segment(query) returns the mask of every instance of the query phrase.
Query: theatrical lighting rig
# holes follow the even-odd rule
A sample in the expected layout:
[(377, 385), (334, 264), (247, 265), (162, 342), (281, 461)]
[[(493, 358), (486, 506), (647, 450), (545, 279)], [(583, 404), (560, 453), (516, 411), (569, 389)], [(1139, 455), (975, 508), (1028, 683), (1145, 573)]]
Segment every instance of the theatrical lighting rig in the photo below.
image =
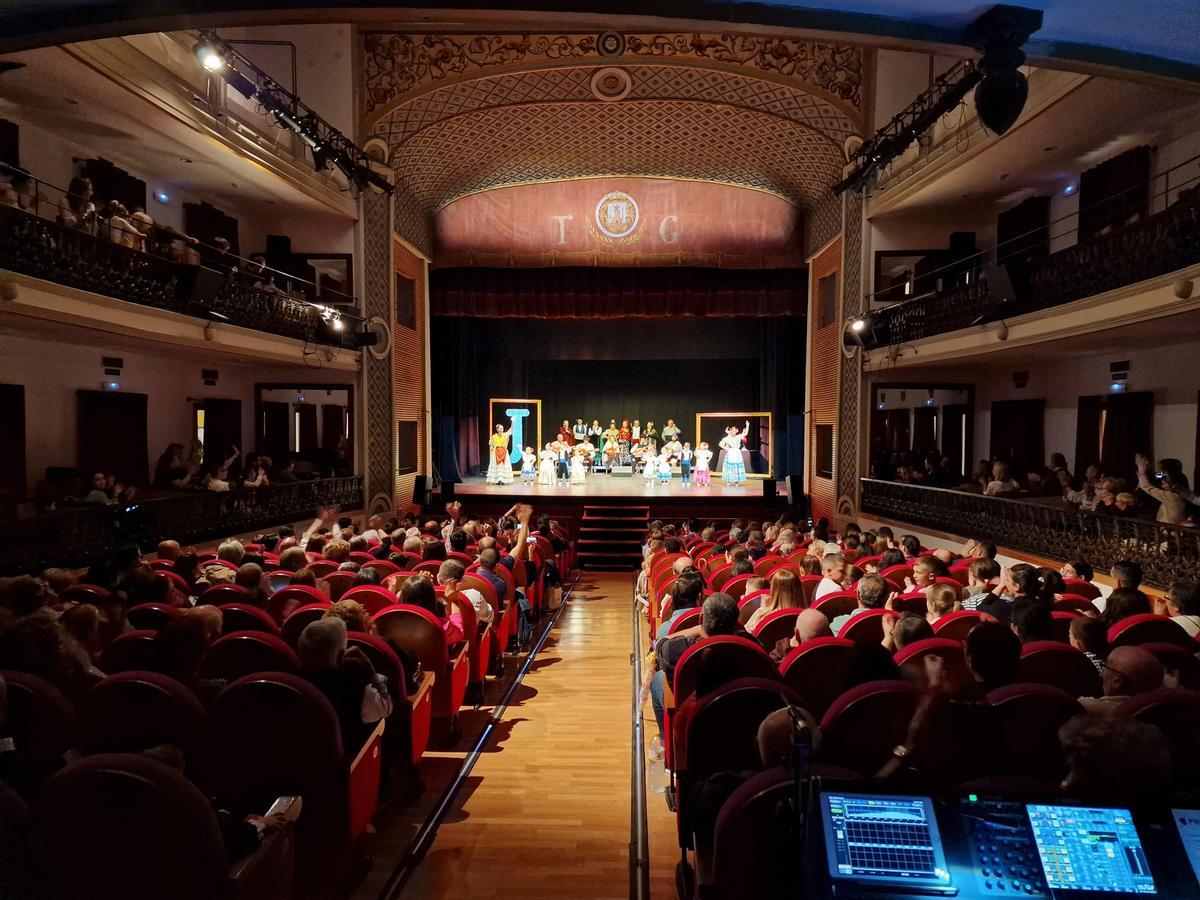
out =
[(298, 135), (312, 153), (315, 166), (319, 172), (332, 167), (340, 171), (351, 185), (361, 192), (371, 186), (387, 194), (393, 193), (394, 185), (385, 177), (374, 170), (370, 156), (269, 75), (214, 32), (200, 31), (200, 39), (194, 47), (195, 55), (205, 70), (220, 76), (248, 100), (255, 100), (265, 113), (273, 117), (278, 125)]
[(978, 62), (961, 61), (936, 79), (932, 85), (863, 144), (850, 158), (851, 172), (833, 188), (835, 194), (862, 189), (874, 175), (898, 157), (914, 142), (922, 138), (942, 116), (952, 111), (974, 88), (976, 109), (982, 123), (994, 133), (1003, 134), (1019, 117), (1028, 95), (1028, 85), (1019, 68), (1025, 61), (1025, 55), (1020, 48), (1042, 24), (1042, 12), (997, 4), (963, 29), (963, 43), (980, 48), (982, 55)]

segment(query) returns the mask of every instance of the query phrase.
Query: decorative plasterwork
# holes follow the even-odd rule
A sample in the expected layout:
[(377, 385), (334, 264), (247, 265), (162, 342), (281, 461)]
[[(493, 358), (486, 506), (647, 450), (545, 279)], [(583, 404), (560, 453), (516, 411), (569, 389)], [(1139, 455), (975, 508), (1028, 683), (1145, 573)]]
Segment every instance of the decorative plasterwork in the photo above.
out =
[[(615, 56), (637, 59), (665, 59), (726, 64), (800, 82), (810, 91), (821, 93), (860, 114), (863, 107), (864, 54), (862, 48), (788, 38), (723, 34), (667, 34), (639, 33), (614, 36), (614, 44), (601, 47), (596, 33), (546, 35), (369, 33), (364, 35), (364, 103), (367, 116), (418, 88), (444, 80), (483, 73), (497, 68), (570, 61), (612, 63)], [(624, 48), (615, 45), (623, 36)]]

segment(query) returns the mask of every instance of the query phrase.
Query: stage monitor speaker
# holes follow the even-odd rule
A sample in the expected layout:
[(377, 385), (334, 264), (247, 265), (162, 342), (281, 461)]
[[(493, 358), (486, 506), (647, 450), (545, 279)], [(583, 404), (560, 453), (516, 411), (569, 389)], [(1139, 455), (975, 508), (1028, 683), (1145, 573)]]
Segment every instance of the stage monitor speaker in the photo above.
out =
[(773, 505), (777, 497), (777, 486), (776, 481), (772, 478), (767, 478), (762, 483), (762, 488), (763, 498), (769, 505)]
[(422, 475), (416, 475), (414, 481), (414, 485), (412, 498), (412, 502), (425, 508), (432, 507), (432, 490), (430, 476)]

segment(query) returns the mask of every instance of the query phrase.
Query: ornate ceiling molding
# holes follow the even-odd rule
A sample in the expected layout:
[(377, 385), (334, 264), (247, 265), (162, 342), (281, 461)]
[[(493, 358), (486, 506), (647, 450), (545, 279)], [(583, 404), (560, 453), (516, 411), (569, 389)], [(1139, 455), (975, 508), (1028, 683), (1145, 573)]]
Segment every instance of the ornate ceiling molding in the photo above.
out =
[(864, 52), (861, 47), (770, 36), (695, 33), (565, 34), (426, 34), (370, 32), (363, 35), (364, 83), (363, 100), (365, 117), (371, 119), (416, 91), (447, 79), (480, 74), (506, 67), (518, 67), (565, 62), (611, 65), (618, 61), (634, 62), (654, 59), (682, 64), (715, 63), (790, 81), (807, 90), (824, 96), (861, 120), (863, 109)]

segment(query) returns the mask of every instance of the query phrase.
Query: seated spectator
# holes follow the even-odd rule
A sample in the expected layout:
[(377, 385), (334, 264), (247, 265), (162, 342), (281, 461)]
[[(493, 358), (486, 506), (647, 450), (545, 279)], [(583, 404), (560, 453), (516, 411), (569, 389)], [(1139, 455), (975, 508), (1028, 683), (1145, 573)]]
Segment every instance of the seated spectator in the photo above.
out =
[(1108, 655), (1107, 628), (1104, 623), (1097, 618), (1086, 616), (1078, 616), (1070, 622), (1069, 641), (1071, 646), (1084, 653), (1097, 669), (1098, 674), (1103, 675), (1104, 667), (1104, 658)]
[(328, 542), (323, 548), (323, 554), (324, 558), (334, 562), (341, 563), (348, 561), (351, 550), (348, 542), (340, 539), (335, 539)]
[(733, 564), (731, 570), (730, 579), (744, 575), (753, 575), (755, 571), (753, 562), (748, 556), (737, 559)]
[(1011, 616), (1011, 627), (1023, 644), (1038, 641), (1053, 640), (1053, 628), (1052, 607), (1041, 599), (1029, 597), (1021, 597), (1013, 601)]
[(689, 567), (679, 574), (671, 593), (671, 606), (672, 612), (669, 618), (662, 622), (656, 632), (655, 639), (665, 637), (668, 633), (672, 624), (682, 615), (699, 606), (702, 600), (705, 585), (703, 578), (697, 570)]
[(870, 609), (883, 609), (893, 593), (885, 580), (881, 576), (868, 574), (860, 579), (857, 586), (858, 605), (856, 609), (847, 614), (837, 616), (829, 624), (834, 635), (838, 634), (847, 622), (855, 616)]
[(959, 599), (960, 591), (952, 585), (935, 583), (928, 588), (926, 592), (927, 620), (931, 626), (944, 616), (961, 609), (962, 605)]
[(1113, 649), (1107, 656), (1101, 676), (1103, 688), (1103, 696), (1099, 698), (1081, 697), (1079, 701), (1086, 711), (1100, 715), (1115, 716), (1121, 705), (1132, 696), (1163, 687), (1165, 671), (1163, 666), (1154, 655), (1137, 646), (1121, 646)]
[(901, 537), (899, 543), (900, 549), (904, 554), (906, 562), (914, 561), (921, 553), (921, 544), (919, 539), (909, 533)]
[(91, 180), (83, 177), (73, 177), (69, 183), (67, 193), (60, 205), (58, 216), (59, 222), (66, 227), (80, 230), (90, 234), (96, 234), (98, 223), (97, 211), (92, 199), (94, 192)]
[(341, 727), (344, 750), (347, 759), (355, 756), (370, 732), (372, 725), (391, 714), (393, 703), (388, 691), (386, 677), (376, 673), (367, 656), (357, 647), (347, 648), (347, 631), (344, 621), (336, 616), (313, 621), (302, 631), (298, 645), (302, 676), (320, 690), (329, 700), (338, 716)]
[(294, 572), (290, 581), (290, 586), (304, 586), (317, 588), (328, 594), (328, 588), (323, 579), (318, 579), (314, 570), (306, 566)]
[(1169, 746), (1162, 732), (1155, 726), (1122, 716), (1080, 714), (1067, 721), (1059, 730), (1059, 740), (1069, 772), (1060, 785), (1064, 793), (1078, 800), (1096, 804), (1138, 807), (1162, 798), (1171, 778), (1172, 760)]
[(246, 489), (253, 489), (270, 485), (268, 475), (271, 465), (271, 458), (255, 454), (248, 454), (245, 469), (242, 478), (242, 487)]
[(455, 610), (447, 614), (445, 605), (437, 596), (431, 579), (423, 574), (410, 576), (402, 583), (399, 593), (400, 602), (417, 606), (433, 614), (441, 625), (447, 646), (452, 646), (461, 642), (464, 637), (462, 615)]
[(1178, 580), (1172, 583), (1165, 598), (1165, 612), (1191, 636), (1196, 637), (1200, 632), (1200, 583), (1186, 580)]
[(761, 602), (759, 607), (750, 617), (745, 626), (746, 630), (751, 632), (762, 619), (774, 612), (783, 609), (803, 609), (806, 605), (798, 576), (790, 570), (782, 570), (773, 575), (770, 584), (770, 594)]
[(1000, 565), (992, 558), (983, 557), (974, 559), (967, 567), (968, 575), (968, 582), (962, 606), (964, 610), (977, 610), (980, 605), (993, 599), (998, 588), (998, 583), (1002, 573)]
[[(1175, 482), (1177, 477), (1175, 467), (1165, 467), (1153, 481), (1147, 472), (1151, 462), (1148, 457), (1138, 454), (1135, 459), (1137, 469), (1139, 490), (1158, 502), (1157, 521), (1168, 524), (1180, 524), (1189, 518), (1189, 501), (1178, 488), (1186, 488), (1186, 484), (1179, 485)], [(1117, 497), (1117, 506), (1121, 507), (1121, 496)]]
[(909, 644), (919, 640), (923, 640), (934, 636), (932, 628), (924, 617), (914, 612), (905, 612), (898, 617), (890, 616), (882, 618), (881, 625), (883, 633), (882, 645), (890, 653), (894, 654)]
[(445, 560), (447, 555), (445, 544), (439, 541), (424, 541), (421, 555), (423, 561), (433, 560), (438, 561)]
[(917, 557), (912, 563), (913, 576), (905, 578), (905, 592), (912, 592), (918, 590), (926, 589), (935, 583), (937, 577), (944, 577), (946, 570), (945, 565), (938, 559), (930, 554)]
[(347, 562), (339, 566), (339, 572), (348, 566), (355, 565), (355, 578), (353, 586), (379, 586), (382, 582), (382, 577), (378, 570), (371, 568), (364, 568), (357, 563)]
[(969, 669), (984, 694), (1016, 681), (1021, 650), (1020, 640), (1009, 627), (997, 622), (984, 622), (971, 629), (964, 644), (965, 657)]
[(325, 612), (322, 618), (329, 618), (333, 617), (341, 619), (344, 623), (348, 632), (375, 634), (376, 630), (371, 615), (363, 605), (352, 599), (344, 599), (332, 604)]
[(1125, 588), (1136, 590), (1140, 587), (1143, 576), (1141, 567), (1135, 562), (1127, 560), (1120, 560), (1113, 565), (1110, 571), (1110, 576), (1118, 588)]
[(1060, 570), (1061, 576), (1065, 579), (1076, 579), (1085, 581), (1091, 583), (1094, 577), (1094, 571), (1091, 565), (1081, 560), (1075, 560), (1070, 562), (1064, 563)]
[(217, 552), (217, 559), (229, 562), (236, 566), (240, 566), (245, 552), (244, 547), (239, 541), (233, 540), (223, 541), (218, 547)]
[(992, 465), (992, 477), (986, 486), (984, 494), (990, 496), (997, 496), (1018, 493), (1021, 485), (1012, 477), (1008, 462), (998, 461)]
[(248, 594), (248, 602), (261, 608), (265, 606), (270, 593), (262, 567), (254, 563), (247, 563), (240, 566), (235, 578), (235, 584), (244, 588)]
[(1110, 593), (1106, 601), (1104, 610), (1101, 614), (1100, 619), (1105, 625), (1110, 627), (1123, 619), (1135, 615), (1151, 613), (1151, 607), (1148, 597), (1139, 590), (1126, 588), (1119, 588)]
[(437, 575), (437, 583), (445, 588), (445, 600), (450, 602), (460, 595), (470, 602), (475, 611), (478, 624), (482, 628), (493, 621), (494, 611), (482, 593), (476, 589), (460, 587), (460, 583), (466, 573), (463, 564), (457, 560), (446, 560), (440, 565)]
[(821, 563), (823, 578), (819, 583), (814, 593), (814, 603), (829, 594), (840, 592), (844, 589), (843, 584), (846, 577), (847, 563), (845, 557), (839, 553), (826, 553), (822, 558)]
[(817, 610), (809, 608), (801, 611), (796, 620), (793, 633), (789, 636), (779, 640), (769, 654), (774, 662), (778, 665), (794, 649), (808, 640), (819, 637), (830, 637), (832, 633), (828, 619)]
[(37, 676), (55, 686), (73, 700), (78, 701), (95, 680), (88, 675), (86, 668), (71, 651), (66, 633), (59, 621), (47, 614), (32, 614), (7, 625), (0, 634), (0, 670), (14, 670)]
[(296, 546), (292, 546), (280, 552), (279, 559), (279, 568), (286, 571), (297, 572), (308, 565), (308, 558), (304, 550)]
[(183, 615), (174, 617), (161, 627), (155, 638), (155, 649), (161, 671), (193, 690), (203, 701), (212, 701), (225, 685), (224, 679), (198, 679), (197, 674), (201, 660), (213, 642), (220, 634), (223, 615), (218, 607), (209, 605), (192, 609)]
[(176, 541), (172, 540), (164, 540), (157, 545), (156, 552), (156, 558), (159, 560), (165, 560), (172, 561), (177, 560), (181, 552), (180, 544)]

